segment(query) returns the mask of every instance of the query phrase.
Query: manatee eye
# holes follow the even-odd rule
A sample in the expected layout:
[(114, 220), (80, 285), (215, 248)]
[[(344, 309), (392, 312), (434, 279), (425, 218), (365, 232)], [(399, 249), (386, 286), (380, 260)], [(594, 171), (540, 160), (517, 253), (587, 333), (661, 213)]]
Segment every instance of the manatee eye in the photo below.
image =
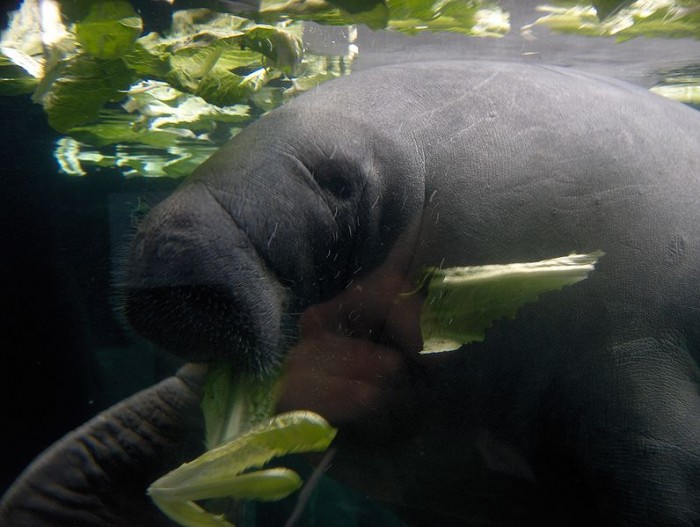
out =
[(311, 173), (319, 188), (323, 193), (338, 200), (346, 201), (358, 196), (361, 191), (362, 179), (359, 168), (348, 165), (335, 161), (329, 160), (316, 167)]

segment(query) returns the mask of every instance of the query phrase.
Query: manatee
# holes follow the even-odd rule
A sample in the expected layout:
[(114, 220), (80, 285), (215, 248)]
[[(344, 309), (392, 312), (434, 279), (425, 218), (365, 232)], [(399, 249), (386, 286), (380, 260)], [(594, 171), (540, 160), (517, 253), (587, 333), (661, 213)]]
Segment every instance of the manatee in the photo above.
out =
[[(693, 109), (617, 81), (562, 68), (511, 63), (438, 61), (376, 68), (327, 83), (254, 122), (207, 161), (138, 226), (123, 284), (125, 314), (136, 331), (189, 362), (228, 362), (240, 370), (259, 375), (284, 366), (287, 383), (279, 407), (318, 410), (341, 428), (332, 474), (391, 506), (411, 525), (692, 525), (700, 522), (700, 115)], [(109, 478), (113, 472), (151, 473), (173, 468), (173, 460), (157, 458), (164, 445), (147, 434), (130, 434), (144, 425), (119, 416), (177, 395), (147, 390), (111, 410), (44, 454), (5, 497), (0, 518), (7, 524), (74, 525), (120, 525), (118, 518), (141, 526), (120, 498), (144, 492), (144, 478)], [(533, 261), (597, 249), (606, 253), (588, 279), (524, 306), (514, 319), (496, 320), (483, 340), (443, 354), (420, 356), (420, 296), (400, 302), (398, 295), (413, 288), (425, 268)], [(57, 455), (89, 436), (106, 421), (111, 435), (154, 463), (145, 468), (116, 448), (80, 458)], [(66, 496), (112, 496), (111, 500), (96, 500), (88, 516)], [(157, 426), (168, 429), (183, 416), (156, 408)], [(102, 474), (93, 487), (75, 487), (69, 474)], [(178, 425), (168, 448), (183, 442)]]

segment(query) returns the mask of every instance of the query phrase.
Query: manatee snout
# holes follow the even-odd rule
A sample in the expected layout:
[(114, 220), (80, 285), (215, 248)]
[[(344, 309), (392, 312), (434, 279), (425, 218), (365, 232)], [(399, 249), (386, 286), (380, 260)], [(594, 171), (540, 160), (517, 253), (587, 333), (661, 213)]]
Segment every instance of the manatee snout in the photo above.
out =
[(188, 361), (226, 361), (243, 370), (256, 373), (267, 371), (280, 361), (284, 331), (283, 315), (286, 294), (252, 246), (246, 234), (203, 184), (192, 184), (181, 189), (152, 210), (140, 226), (131, 246), (122, 289), (124, 314), (131, 327), (144, 337)]

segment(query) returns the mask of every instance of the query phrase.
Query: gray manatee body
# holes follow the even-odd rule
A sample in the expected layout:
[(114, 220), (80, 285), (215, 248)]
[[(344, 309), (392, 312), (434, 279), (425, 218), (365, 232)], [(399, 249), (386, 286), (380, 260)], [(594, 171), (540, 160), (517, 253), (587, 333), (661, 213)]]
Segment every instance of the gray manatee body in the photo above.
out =
[(317, 303), (331, 302), (388, 265), (403, 283), (413, 283), (425, 266), (455, 266), (531, 261), (599, 249), (606, 253), (589, 279), (523, 308), (514, 320), (496, 321), (484, 341), (422, 363), (398, 333), (385, 332), (381, 339), (412, 357), (405, 395), (392, 409), (396, 436), (380, 442), (347, 433), (337, 461), (339, 476), (398, 506), (410, 523), (430, 525), (607, 525), (699, 525), (700, 521), (700, 113), (622, 83), (555, 67), (483, 62), (438, 62), (381, 67), (329, 83), (256, 121), (198, 169), (180, 189), (150, 213), (134, 241), (125, 283), (126, 316), (137, 331), (190, 361), (225, 360), (254, 373), (276, 367), (297, 341), (297, 315)]
[[(644, 334), (658, 337), (660, 326), (691, 336), (698, 324), (692, 308), (698, 304), (690, 286), (697, 278), (698, 115), (694, 111), (624, 85), (557, 68), (471, 62), (387, 67), (359, 74), (322, 87), (261, 119), (205, 163), (174, 196), (155, 210), (140, 231), (133, 250), (126, 285), (129, 291), (127, 313), (134, 326), (188, 358), (224, 357), (254, 368), (265, 367), (283, 354), (290, 325), (285, 316), (341, 292), (350, 281), (369, 272), (386, 257), (400, 234), (419, 221), (409, 275), (428, 265), (466, 265), (534, 260), (577, 251), (601, 249), (608, 254), (597, 277), (578, 295), (581, 312), (570, 323), (593, 323), (594, 334), (616, 344)], [(580, 344), (594, 337), (588, 325)]]

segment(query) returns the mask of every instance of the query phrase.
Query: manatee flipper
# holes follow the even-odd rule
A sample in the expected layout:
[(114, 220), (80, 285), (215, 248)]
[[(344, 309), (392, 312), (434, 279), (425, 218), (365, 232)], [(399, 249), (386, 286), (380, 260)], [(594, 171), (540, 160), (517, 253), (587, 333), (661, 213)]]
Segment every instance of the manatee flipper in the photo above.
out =
[(101, 413), (51, 446), (28, 467), (3, 497), (0, 503), (0, 525), (41, 527), (108, 526), (154, 527), (172, 525), (155, 507), (146, 494), (146, 489), (153, 480), (191, 457), (200, 440), (188, 441), (194, 430), (201, 430), (201, 414), (199, 410), (204, 372), (202, 367), (187, 364), (176, 375), (134, 395)]

